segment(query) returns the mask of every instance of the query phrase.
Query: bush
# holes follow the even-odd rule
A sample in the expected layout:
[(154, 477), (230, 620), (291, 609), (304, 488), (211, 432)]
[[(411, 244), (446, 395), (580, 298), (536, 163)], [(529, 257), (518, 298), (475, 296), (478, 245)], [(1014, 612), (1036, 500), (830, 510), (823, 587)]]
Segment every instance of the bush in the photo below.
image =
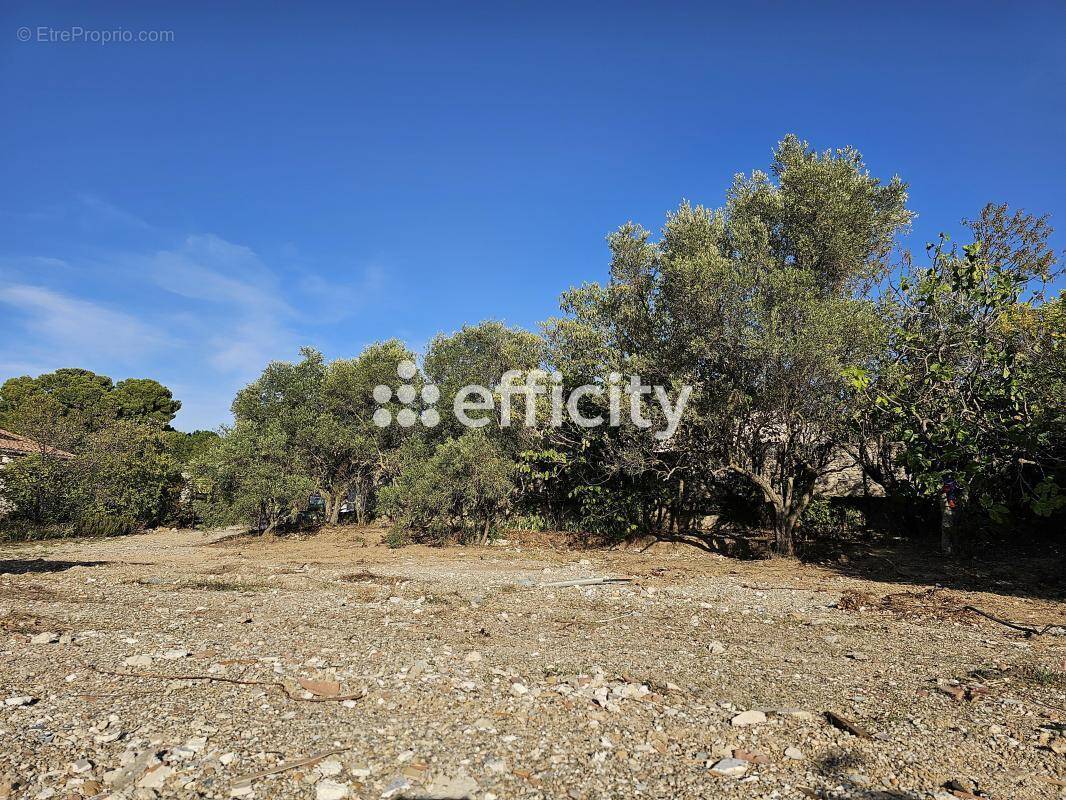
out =
[(445, 440), (426, 459), (426, 444), (411, 444), (401, 457), (401, 471), (394, 483), (382, 492), (382, 506), (394, 520), (394, 540), (400, 542), (406, 535), (413, 541), (441, 544), (451, 541), (478, 541), (485, 543), (510, 509), (510, 501), (515, 488), (514, 479), (516, 464), (495, 442), (479, 430), (471, 430), (459, 437)]

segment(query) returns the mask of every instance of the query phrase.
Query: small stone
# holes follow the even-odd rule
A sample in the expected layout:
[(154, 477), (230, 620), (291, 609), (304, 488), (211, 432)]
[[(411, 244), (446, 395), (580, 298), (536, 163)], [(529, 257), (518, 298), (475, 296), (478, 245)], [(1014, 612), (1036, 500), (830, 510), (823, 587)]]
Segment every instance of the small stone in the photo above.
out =
[(787, 759), (794, 760), (804, 760), (805, 756), (803, 752), (798, 748), (790, 746), (784, 749), (784, 755)]
[(870, 656), (865, 653), (861, 651), (849, 651), (845, 656), (851, 659), (858, 661), (870, 661)]
[(70, 766), (70, 771), (76, 774), (81, 774), (92, 771), (93, 763), (87, 759), (83, 758), (73, 762)]
[(176, 660), (189, 657), (190, 653), (188, 650), (180, 649), (172, 649), (164, 652), (161, 657), (167, 660)]
[(253, 795), (253, 787), (249, 784), (240, 784), (232, 787), (230, 790), (230, 797), (247, 797)]
[(716, 655), (725, 653), (726, 649), (724, 644), (716, 640), (712, 640), (708, 645), (708, 649), (711, 654), (716, 654)]
[(506, 760), (499, 758), (490, 758), (485, 763), (486, 770), (496, 773), (503, 773), (507, 771), (508, 767)]
[(476, 663), (482, 661), (482, 654), (477, 651), (471, 651), (465, 656), (464, 661), (467, 663)]
[(453, 776), (437, 776), (430, 784), (422, 796), (427, 800), (468, 800), (474, 797), (479, 787), (477, 782), (465, 772), (460, 772)]
[(517, 696), (521, 696), (526, 694), (530, 691), (524, 684), (517, 682), (511, 685), (511, 693)]
[(381, 796), (382, 800), (387, 800), (404, 792), (412, 786), (409, 780), (401, 775), (396, 775), (389, 783)]
[(751, 710), (740, 713), (731, 719), (731, 725), (738, 727), (760, 724), (766, 722), (767, 717), (764, 712), (756, 710)]
[(54, 632), (42, 632), (31, 637), (30, 643), (34, 645), (44, 645), (53, 644), (59, 642), (60, 636)]
[(407, 676), (408, 680), (414, 680), (421, 676), (424, 673), (428, 666), (427, 660), (416, 660), (411, 666), (408, 671)]
[(315, 791), (315, 796), (316, 800), (343, 800), (349, 796), (349, 788), (347, 784), (338, 782), (328, 779), (323, 779), (316, 784)]
[(152, 657), (147, 655), (136, 655), (128, 657), (123, 661), (125, 665), (133, 667), (144, 667), (151, 666), (153, 662)]
[(36, 698), (29, 696), (17, 696), (8, 698), (4, 702), (5, 706), (14, 707), (25, 706), (34, 704), (36, 702)]
[(236, 760), (236, 754), (232, 752), (228, 752), (219, 756), (219, 760), (222, 765), (228, 766)]
[(343, 768), (340, 762), (336, 758), (331, 758), (317, 764), (317, 770), (323, 777), (331, 777), (339, 775), (342, 772)]
[(729, 777), (739, 777), (745, 774), (749, 767), (748, 763), (742, 760), (734, 758), (724, 758), (715, 763), (711, 769), (713, 773)]

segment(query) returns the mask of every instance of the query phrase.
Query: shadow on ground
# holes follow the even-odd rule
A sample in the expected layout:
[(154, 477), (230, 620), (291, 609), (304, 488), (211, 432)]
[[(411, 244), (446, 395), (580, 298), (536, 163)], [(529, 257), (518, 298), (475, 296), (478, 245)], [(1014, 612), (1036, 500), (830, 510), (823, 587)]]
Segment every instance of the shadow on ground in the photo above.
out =
[[(833, 571), (850, 578), (922, 588), (934, 586), (965, 592), (980, 592), (1062, 602), (1066, 600), (1066, 552), (1051, 543), (984, 542), (973, 545), (970, 555), (951, 557), (941, 554), (936, 537), (909, 537), (860, 532), (837, 539), (823, 539), (800, 546), (800, 562)], [(690, 545), (701, 550), (743, 560), (772, 558), (770, 537), (764, 532), (710, 530), (658, 535), (644, 549), (660, 542)]]
[(74, 561), (35, 559), (30, 560), (22, 559), (0, 559), (0, 574), (39, 574), (61, 572), (77, 567), (92, 567), (101, 566), (111, 563), (107, 561)]

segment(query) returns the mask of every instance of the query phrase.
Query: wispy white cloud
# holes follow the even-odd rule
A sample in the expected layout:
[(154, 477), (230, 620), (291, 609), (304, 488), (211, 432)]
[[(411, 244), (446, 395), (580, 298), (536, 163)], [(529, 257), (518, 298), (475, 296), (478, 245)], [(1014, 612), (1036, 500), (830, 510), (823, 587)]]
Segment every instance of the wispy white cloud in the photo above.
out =
[[(381, 300), (386, 277), (381, 267), (356, 268), (328, 276), (309, 267), (293, 247), (287, 253), (301, 264), (279, 255), (280, 265), (270, 266), (251, 248), (206, 232), (185, 236), (177, 246), (149, 251), (93, 251), (91, 261), (82, 256), (65, 261), (51, 256), (0, 258), (0, 379), (17, 374), (37, 374), (64, 366), (83, 366), (120, 377), (132, 374), (151, 376), (171, 386), (184, 405), (176, 422), (183, 427), (214, 427), (228, 418), (228, 407), (236, 390), (257, 376), (270, 360), (295, 358), (300, 345), (318, 345), (328, 352), (332, 326)], [(109, 211), (106, 204), (89, 203), (93, 210), (144, 231), (148, 226)]]
[(83, 216), (87, 214), (90, 218), (85, 220), (94, 224), (101, 222), (132, 228), (145, 231), (152, 230), (153, 226), (138, 216), (93, 194), (81, 194), (77, 198), (83, 212)]
[(232, 243), (212, 234), (190, 235), (178, 250), (158, 251), (151, 260), (151, 273), (158, 286), (174, 294), (197, 302), (209, 322), (205, 340), (205, 358), (216, 369), (243, 375), (255, 374), (269, 360), (278, 358), (297, 349), (296, 336), (289, 324), (295, 313), (283, 297), (280, 281), (250, 248)]
[(33, 353), (48, 352), (50, 362), (58, 357), (75, 363), (98, 359), (102, 357), (119, 361), (131, 361), (164, 344), (166, 340), (154, 329), (128, 314), (110, 309), (102, 305), (74, 297), (40, 286), (23, 284), (0, 287), (0, 303), (8, 307), (11, 314), (22, 319), (25, 331), (33, 338), (21, 343), (26, 351)]

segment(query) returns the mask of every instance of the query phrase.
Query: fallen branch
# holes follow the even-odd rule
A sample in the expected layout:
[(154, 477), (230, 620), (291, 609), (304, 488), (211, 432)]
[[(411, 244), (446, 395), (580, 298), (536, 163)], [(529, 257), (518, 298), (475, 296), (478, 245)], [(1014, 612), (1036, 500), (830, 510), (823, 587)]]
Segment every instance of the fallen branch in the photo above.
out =
[(303, 697), (293, 693), (285, 683), (274, 681), (265, 681), (224, 677), (202, 674), (172, 675), (126, 672), (111, 670), (87, 663), (86, 668), (101, 674), (127, 678), (150, 679), (168, 681), (206, 681), (248, 686), (257, 686), (275, 689), (281, 692), (289, 699), (302, 702), (337, 702), (363, 699), (366, 695), (365, 691), (359, 694), (347, 695)]
[(565, 580), (550, 582), (545, 582), (533, 585), (543, 588), (558, 588), (599, 585), (612, 584), (623, 584), (633, 582), (633, 578), (625, 577), (596, 577), (592, 578), (586, 578)]
[(1040, 629), (1015, 623), (1010, 621), (999, 618), (982, 610), (970, 605), (965, 605), (963, 608), (996, 623), (1023, 633), (1028, 638), (1035, 635), (1042, 635), (1055, 628), (1064, 627), (1059, 625), (1049, 624)]
[(330, 756), (345, 752), (351, 748), (346, 747), (335, 749), (304, 758), (282, 763), (273, 768), (261, 772), (248, 774), (234, 779), (233, 788), (249, 785), (252, 781), (275, 774), (300, 767), (313, 765)]
[[(591, 625), (596, 626), (602, 625), (636, 615), (639, 612), (633, 611), (623, 614), (592, 622)], [(581, 624), (583, 620), (574, 619), (564, 624), (560, 627), (560, 631), (576, 625)]]

